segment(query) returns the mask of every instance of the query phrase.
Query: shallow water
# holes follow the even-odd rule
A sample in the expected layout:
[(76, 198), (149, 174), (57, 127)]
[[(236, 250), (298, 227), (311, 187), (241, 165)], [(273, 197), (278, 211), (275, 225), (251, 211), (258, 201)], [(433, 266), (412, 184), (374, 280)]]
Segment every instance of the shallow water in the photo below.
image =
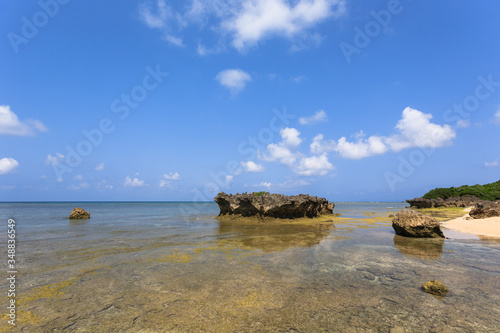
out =
[[(331, 222), (311, 224), (287, 223), (281, 224), (231, 223), (217, 220), (218, 208), (215, 203), (0, 203), (1, 219), (15, 218), (17, 226), (17, 327), (12, 331), (33, 332), (45, 331), (92, 332), (323, 332), (387, 332), (391, 330), (411, 332), (491, 332), (500, 331), (500, 243), (445, 231), (449, 239), (441, 240), (408, 239), (394, 235), (388, 215), (404, 207), (403, 203), (338, 203), (334, 212), (342, 214)], [(422, 292), (420, 287), (424, 282), (435, 279), (445, 282), (450, 291), (443, 300)], [(70, 221), (64, 218), (77, 205), (89, 211), (92, 219), (84, 221)], [(6, 282), (2, 278), (0, 286), (4, 293), (2, 308), (7, 309)], [(0, 331), (10, 330), (5, 314), (0, 319)], [(0, 241), (1, 248), (6, 248), (6, 235)]]

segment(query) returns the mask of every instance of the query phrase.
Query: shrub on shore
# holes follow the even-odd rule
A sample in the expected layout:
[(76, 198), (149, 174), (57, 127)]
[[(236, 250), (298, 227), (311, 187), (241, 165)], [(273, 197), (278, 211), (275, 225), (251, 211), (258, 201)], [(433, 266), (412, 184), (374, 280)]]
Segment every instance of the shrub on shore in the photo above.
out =
[(491, 201), (500, 200), (500, 180), (493, 183), (482, 185), (475, 185), (471, 186), (465, 185), (459, 187), (441, 188), (437, 188), (430, 191), (423, 196), (423, 198), (428, 199), (436, 199), (440, 198), (445, 199), (453, 197), (472, 196), (476, 197), (483, 200), (487, 200)]

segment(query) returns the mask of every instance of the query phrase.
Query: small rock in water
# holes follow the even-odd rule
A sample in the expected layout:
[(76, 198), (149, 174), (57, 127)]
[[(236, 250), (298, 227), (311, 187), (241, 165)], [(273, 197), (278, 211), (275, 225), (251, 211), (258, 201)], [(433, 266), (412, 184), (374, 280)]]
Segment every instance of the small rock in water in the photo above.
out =
[(448, 288), (442, 282), (435, 280), (431, 280), (433, 281), (428, 281), (422, 285), (422, 289), (424, 292), (438, 296), (445, 296), (448, 292)]
[(411, 237), (440, 238), (444, 238), (444, 235), (440, 228), (439, 222), (434, 218), (411, 210), (405, 209), (398, 212), (392, 221), (392, 225), (397, 235)]
[(74, 208), (70, 214), (68, 218), (71, 219), (89, 219), (90, 217), (90, 213), (85, 210), (81, 208)]

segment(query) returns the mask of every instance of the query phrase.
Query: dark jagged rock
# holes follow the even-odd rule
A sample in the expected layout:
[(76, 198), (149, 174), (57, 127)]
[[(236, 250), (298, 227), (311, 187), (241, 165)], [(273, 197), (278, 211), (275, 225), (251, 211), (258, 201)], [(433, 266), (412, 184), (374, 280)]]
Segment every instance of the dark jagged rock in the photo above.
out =
[(410, 210), (405, 209), (397, 213), (392, 222), (392, 225), (397, 235), (411, 237), (440, 238), (445, 238), (440, 228), (440, 224), (435, 218)]
[(439, 198), (437, 199), (417, 198), (405, 200), (410, 204), (411, 207), (418, 208), (428, 208), (451, 207), (464, 207), (473, 206), (477, 203), (488, 202), (473, 196), (464, 196), (462, 197), (452, 197), (445, 199)]
[(474, 208), (470, 211), (469, 215), (473, 217), (475, 219), (479, 219), (493, 217), (500, 216), (500, 202), (483, 202), (481, 203), (477, 203)]
[(433, 281), (428, 281), (422, 285), (422, 289), (424, 292), (443, 297), (448, 293), (448, 289), (445, 284), (441, 282), (436, 280), (431, 280)]
[(74, 208), (70, 214), (68, 218), (71, 219), (89, 219), (90, 217), (90, 213), (81, 208)]
[(230, 215), (238, 215), (246, 217), (254, 216), (263, 217), (269, 217), (287, 219), (306, 217), (313, 218), (325, 214), (332, 214), (335, 204), (329, 202), (324, 198), (301, 194), (300, 195), (288, 196), (280, 194), (260, 193), (257, 195), (254, 193), (247, 193), (231, 195), (221, 192), (213, 199), (219, 205), (220, 211), (219, 216)]

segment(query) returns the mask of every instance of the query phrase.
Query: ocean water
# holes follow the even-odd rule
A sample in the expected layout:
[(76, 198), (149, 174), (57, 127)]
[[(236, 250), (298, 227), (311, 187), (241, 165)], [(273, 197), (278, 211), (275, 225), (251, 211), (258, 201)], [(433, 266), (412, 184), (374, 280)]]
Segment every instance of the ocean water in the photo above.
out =
[[(334, 212), (341, 215), (320, 223), (232, 223), (215, 219), (219, 211), (216, 203), (106, 202), (65, 203), (0, 203), (0, 217), (4, 225), (0, 245), (7, 252), (7, 222), (9, 218), (16, 220), (16, 327), (9, 326), (7, 312), (9, 283), (4, 277), (0, 281), (1, 298), (0, 331), (29, 332), (383, 332), (500, 332), (500, 242), (445, 230), (446, 240), (410, 239), (394, 235), (389, 215), (403, 208), (404, 203), (337, 203)], [(441, 280), (450, 290), (446, 297), (438, 298), (422, 291), (419, 287), (428, 280)], [(92, 214), (89, 220), (71, 221), (66, 218), (74, 207), (84, 208)], [(4, 259), (3, 275), (7, 278), (7, 263)]]

